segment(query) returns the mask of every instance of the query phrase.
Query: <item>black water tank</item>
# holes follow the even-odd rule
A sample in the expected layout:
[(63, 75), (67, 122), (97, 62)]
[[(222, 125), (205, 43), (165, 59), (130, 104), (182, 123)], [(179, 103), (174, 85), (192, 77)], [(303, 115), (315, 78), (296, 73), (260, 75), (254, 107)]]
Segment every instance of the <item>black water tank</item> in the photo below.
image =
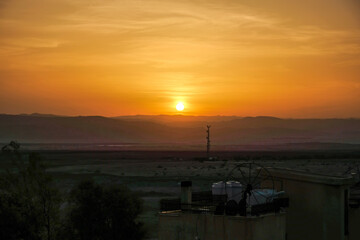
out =
[(225, 214), (231, 216), (235, 216), (238, 212), (239, 207), (236, 201), (234, 200), (230, 200), (226, 203), (225, 210)]

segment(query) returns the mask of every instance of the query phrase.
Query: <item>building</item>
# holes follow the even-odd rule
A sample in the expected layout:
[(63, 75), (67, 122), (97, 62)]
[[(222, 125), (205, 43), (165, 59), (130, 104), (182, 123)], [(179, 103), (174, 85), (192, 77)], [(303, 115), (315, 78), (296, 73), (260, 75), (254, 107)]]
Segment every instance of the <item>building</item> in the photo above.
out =
[[(354, 191), (353, 187), (356, 179), (352, 176), (342, 177), (329, 176), (285, 169), (268, 168), (274, 179), (275, 187), (278, 191), (285, 191), (290, 200), (290, 204), (287, 209), (286, 232), (288, 240), (297, 240), (310, 239), (318, 240), (322, 239), (331, 240), (353, 240), (360, 239), (359, 229), (360, 223), (360, 216), (359, 205), (356, 196), (353, 196), (353, 204), (350, 204), (350, 193)], [(263, 182), (263, 188), (269, 183)]]
[(356, 184), (355, 176), (337, 177), (285, 169), (267, 168), (266, 171), (271, 173), (272, 179), (266, 178), (261, 182), (261, 188), (274, 187), (277, 192), (284, 191), (287, 197), (275, 199), (274, 202), (252, 206), (251, 211), (245, 216), (236, 211), (233, 214), (225, 209), (221, 208), (221, 202), (210, 196), (211, 192), (202, 196), (197, 193), (191, 193), (191, 181), (182, 182), (180, 199), (167, 202), (161, 207), (162, 211), (159, 214), (159, 240), (171, 239), (192, 240), (196, 239), (217, 240), (266, 240), (274, 239), (279, 240), (360, 240), (360, 183)]
[[(201, 198), (201, 195), (192, 193), (191, 188), (191, 182), (187, 181), (181, 183), (181, 201), (175, 202), (178, 200), (167, 202), (168, 206), (162, 206), (162, 210), (159, 214), (159, 240), (166, 240), (170, 239), (175, 240), (189, 240), (200, 239), (213, 240), (233, 240), (237, 239), (250, 240), (267, 240), (271, 239), (286, 240), (286, 213), (280, 210), (280, 207), (262, 206), (268, 209), (255, 212), (256, 208), (246, 216), (241, 216), (236, 212), (232, 214), (224, 209), (219, 208), (219, 204), (205, 194)], [(194, 200), (193, 196), (197, 197)]]

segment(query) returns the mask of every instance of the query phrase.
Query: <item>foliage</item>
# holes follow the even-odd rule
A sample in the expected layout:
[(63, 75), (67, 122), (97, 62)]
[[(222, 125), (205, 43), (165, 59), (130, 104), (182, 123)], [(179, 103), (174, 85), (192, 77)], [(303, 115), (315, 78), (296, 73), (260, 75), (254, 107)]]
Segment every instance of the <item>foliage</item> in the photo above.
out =
[(14, 169), (8, 171), (4, 174), (0, 176), (0, 239), (10, 239), (40, 240), (45, 239), (50, 240), (54, 238), (59, 218), (59, 211), (61, 200), (59, 191), (53, 187), (51, 176), (45, 172), (45, 167), (41, 162), (39, 155), (35, 154), (30, 154), (27, 162), (23, 161), (21, 155), (17, 154), (18, 158), (13, 161)]
[[(77, 240), (139, 240), (144, 238), (143, 224), (136, 221), (137, 216), (142, 212), (142, 201), (128, 189), (122, 186), (108, 186), (104, 187), (91, 181), (83, 181), (71, 191), (68, 201), (61, 197), (60, 191), (54, 185), (51, 175), (47, 173), (39, 155), (34, 153), (28, 155), (28, 159), (24, 160), (22, 155), (18, 150), (20, 146), (17, 142), (12, 142), (1, 149), (3, 155), (13, 159), (13, 168), (0, 175), (0, 239), (13, 240), (61, 240), (66, 239)], [(68, 211), (64, 218), (60, 219), (60, 206), (66, 206)]]
[(13, 152), (18, 153), (19, 147), (20, 149), (20, 145), (19, 143), (15, 141), (11, 141), (10, 143), (2, 147), (1, 150), (2, 153), (9, 153)]
[(69, 209), (67, 221), (63, 227), (63, 232), (61, 237), (64, 239), (99, 240), (134, 240), (143, 239), (144, 233), (142, 224), (136, 221), (137, 216), (142, 212), (142, 203), (138, 197), (125, 187), (116, 185), (104, 187), (95, 183), (91, 180), (82, 182), (71, 191), (69, 202)]

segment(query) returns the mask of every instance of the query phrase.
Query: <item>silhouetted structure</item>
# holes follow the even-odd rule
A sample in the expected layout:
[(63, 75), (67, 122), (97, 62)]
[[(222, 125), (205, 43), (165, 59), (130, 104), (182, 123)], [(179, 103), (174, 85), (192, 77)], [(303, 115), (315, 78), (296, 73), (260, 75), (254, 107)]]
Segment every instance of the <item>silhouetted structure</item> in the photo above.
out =
[[(191, 192), (191, 183), (185, 182), (181, 184), (182, 198), (162, 201), (159, 216), (159, 240), (172, 239), (191, 240), (195, 239), (218, 240), (231, 240), (235, 239), (248, 240), (266, 240), (270, 239), (285, 240), (301, 240), (305, 239), (314, 240), (324, 239), (329, 240), (360, 240), (360, 190), (359, 176), (352, 172), (346, 176), (333, 176), (280, 168), (256, 168), (250, 167), (253, 163), (239, 165), (235, 168), (237, 175), (229, 174), (240, 181), (240, 185), (233, 181), (214, 183), (211, 192), (203, 192), (197, 193)], [(225, 197), (222, 203), (219, 197), (222, 193)], [(249, 169), (249, 175), (244, 169), (247, 165)], [(260, 181), (256, 180), (260, 176)]]
[(206, 136), (207, 142), (207, 158), (211, 157), (210, 156), (210, 129), (211, 125), (207, 125), (207, 138)]
[(2, 147), (1, 150), (3, 153), (18, 152), (19, 148), (20, 148), (20, 144), (19, 143), (15, 141), (11, 141), (10, 143)]

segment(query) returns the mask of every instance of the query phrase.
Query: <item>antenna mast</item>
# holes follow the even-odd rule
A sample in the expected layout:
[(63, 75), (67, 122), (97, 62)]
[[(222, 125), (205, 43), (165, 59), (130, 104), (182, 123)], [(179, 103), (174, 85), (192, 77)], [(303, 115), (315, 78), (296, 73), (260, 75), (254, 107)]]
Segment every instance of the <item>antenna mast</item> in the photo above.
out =
[(211, 157), (210, 156), (210, 129), (211, 125), (207, 125), (207, 138), (206, 136), (207, 142), (207, 158)]

